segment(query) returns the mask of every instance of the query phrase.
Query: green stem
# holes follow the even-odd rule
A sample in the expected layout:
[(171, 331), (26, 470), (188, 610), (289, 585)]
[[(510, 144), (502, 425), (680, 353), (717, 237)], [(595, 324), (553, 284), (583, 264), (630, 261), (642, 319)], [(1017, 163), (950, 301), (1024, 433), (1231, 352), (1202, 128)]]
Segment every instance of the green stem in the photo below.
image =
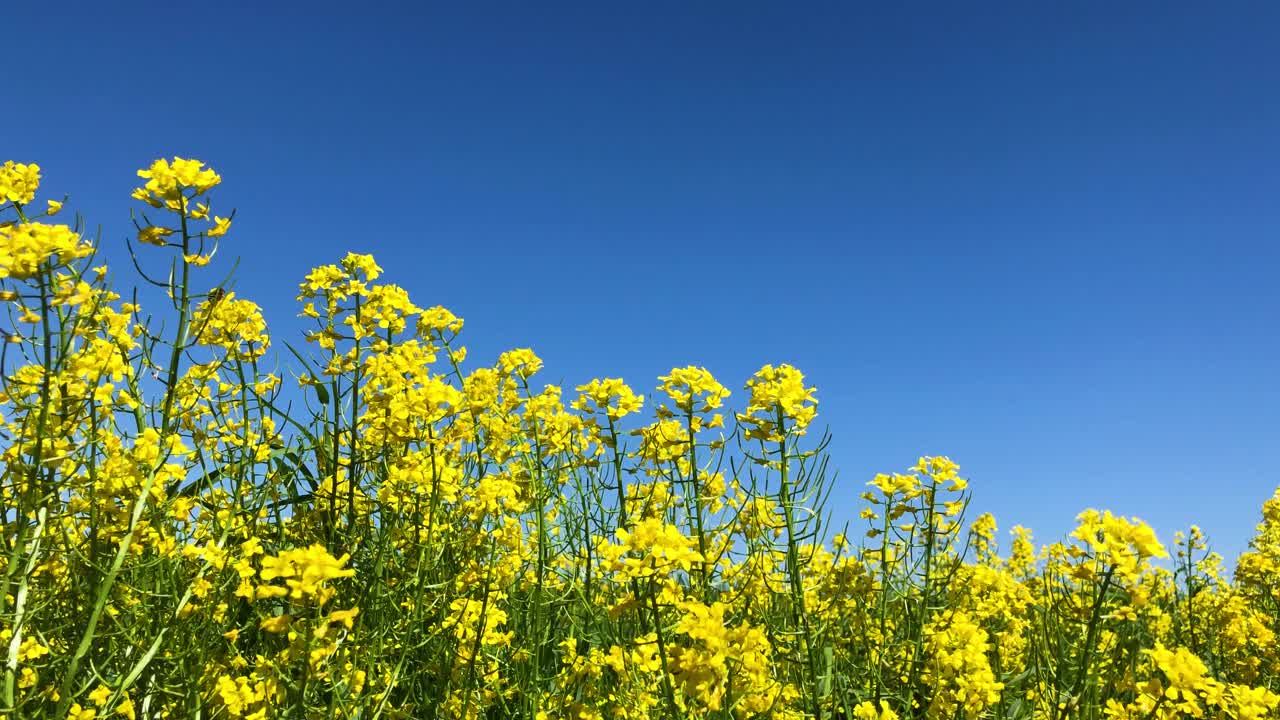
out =
[(819, 718), (820, 695), (819, 691), (818, 666), (808, 613), (806, 609), (797, 542), (789, 473), (789, 457), (786, 446), (785, 416), (780, 406), (776, 409), (777, 431), (779, 438), (777, 449), (780, 475), (779, 498), (783, 511), (786, 533), (787, 570), (790, 584), (791, 604), (794, 620), (801, 630), (806, 655), (810, 697), (809, 702), (811, 717)]

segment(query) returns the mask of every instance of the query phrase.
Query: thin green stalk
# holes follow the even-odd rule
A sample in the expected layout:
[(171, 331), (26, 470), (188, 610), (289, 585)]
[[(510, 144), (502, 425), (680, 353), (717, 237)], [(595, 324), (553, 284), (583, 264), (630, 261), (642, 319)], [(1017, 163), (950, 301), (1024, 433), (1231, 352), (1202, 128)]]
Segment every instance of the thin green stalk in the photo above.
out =
[(785, 417), (779, 405), (776, 410), (777, 431), (780, 438), (777, 449), (780, 475), (779, 498), (783, 510), (786, 535), (787, 569), (790, 586), (790, 598), (794, 621), (801, 629), (807, 661), (810, 715), (815, 719), (819, 717), (820, 700), (817, 662), (808, 614), (806, 610), (803, 583), (800, 566), (789, 474), (790, 459), (786, 445)]

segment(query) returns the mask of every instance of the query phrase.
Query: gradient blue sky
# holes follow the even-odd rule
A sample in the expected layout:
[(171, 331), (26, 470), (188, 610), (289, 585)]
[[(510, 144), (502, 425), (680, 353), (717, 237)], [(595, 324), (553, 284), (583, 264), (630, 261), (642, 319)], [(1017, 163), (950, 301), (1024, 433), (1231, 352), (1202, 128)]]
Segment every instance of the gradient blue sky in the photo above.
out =
[(646, 390), (672, 365), (704, 364), (734, 390), (763, 362), (793, 362), (820, 387), (821, 418), (831, 425), (844, 515), (874, 471), (905, 468), (920, 454), (950, 454), (971, 478), (978, 508), (1055, 540), (1088, 505), (1142, 516), (1169, 541), (1174, 530), (1197, 520), (1224, 553), (1240, 551), (1275, 485), (1280, 393), (1276, 372), (1280, 206), (1280, 5), (1273, 3), (675, 3), (25, 3), (5, 7), (5, 106), (0, 111), (0, 156), (43, 165), (46, 185), (103, 228), (105, 255), (122, 273), (134, 170), (162, 154), (200, 157), (225, 176), (216, 201), (239, 212), (224, 253), (244, 256), (237, 292), (263, 304), (278, 335), (296, 331), (295, 284), (307, 269), (353, 250), (371, 252), (420, 305), (443, 304), (465, 317), (474, 360), (488, 362), (504, 347), (533, 346), (547, 362), (546, 380), (577, 384), (594, 375), (620, 375)]

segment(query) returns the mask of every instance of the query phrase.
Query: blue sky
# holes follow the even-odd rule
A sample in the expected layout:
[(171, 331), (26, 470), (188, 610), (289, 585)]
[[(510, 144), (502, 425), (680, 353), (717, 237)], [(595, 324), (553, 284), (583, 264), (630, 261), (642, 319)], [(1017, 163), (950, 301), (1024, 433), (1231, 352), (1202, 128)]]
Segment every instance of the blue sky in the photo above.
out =
[(72, 193), (72, 206), (103, 227), (104, 256), (127, 278), (123, 247), (135, 169), (164, 154), (200, 157), (224, 175), (216, 202), (239, 211), (223, 253), (244, 257), (236, 291), (263, 304), (278, 336), (296, 331), (295, 285), (307, 269), (352, 251), (371, 252), (420, 305), (444, 304), (464, 317), (474, 360), (486, 362), (507, 347), (531, 346), (547, 361), (546, 380), (576, 384), (597, 375), (622, 376), (646, 391), (673, 365), (704, 364), (734, 390), (763, 362), (797, 364), (819, 388), (821, 419), (830, 424), (844, 516), (873, 472), (905, 468), (920, 454), (950, 454), (973, 481), (976, 508), (1055, 540), (1083, 507), (1105, 507), (1149, 520), (1168, 542), (1174, 530), (1198, 521), (1224, 553), (1240, 551), (1275, 485), (1280, 396), (1277, 368), (1280, 153), (1280, 6), (1270, 3), (916, 3), (898, 8), (872, 3), (65, 3), (6, 7), (6, 100), (0, 116), (0, 157), (41, 163), (48, 192)]

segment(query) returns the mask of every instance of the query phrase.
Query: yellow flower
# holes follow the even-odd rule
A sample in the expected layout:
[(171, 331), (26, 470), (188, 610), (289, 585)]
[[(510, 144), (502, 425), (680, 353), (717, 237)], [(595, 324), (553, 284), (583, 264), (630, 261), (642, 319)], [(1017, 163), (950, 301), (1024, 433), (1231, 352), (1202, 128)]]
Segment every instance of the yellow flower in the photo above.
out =
[(201, 303), (195, 308), (194, 325), (198, 331), (195, 343), (202, 345), (223, 348), (239, 359), (251, 359), (263, 356), (271, 345), (261, 308), (254, 302), (237, 298), (233, 291)]
[(183, 190), (193, 190), (196, 195), (201, 195), (221, 182), (221, 177), (210, 168), (205, 168), (203, 164), (198, 160), (175, 157), (172, 163), (162, 158), (154, 161), (149, 168), (137, 171), (138, 177), (149, 180), (145, 186), (134, 191), (134, 197), (153, 203), (180, 200)]
[(706, 368), (691, 366), (681, 368), (673, 368), (668, 375), (658, 377), (663, 382), (657, 388), (667, 394), (677, 409), (685, 413), (705, 413), (719, 408), (730, 393)]
[(789, 365), (785, 364), (777, 366), (764, 365), (745, 385), (751, 394), (746, 413), (739, 415), (739, 420), (757, 427), (752, 434), (759, 435), (775, 440), (784, 432), (802, 434), (816, 415), (815, 388), (806, 386), (802, 372)]
[(52, 200), (47, 200), (47, 206), (46, 215), (50, 217), (54, 216), (62, 210), (64, 202)]
[(437, 306), (423, 311), (418, 322), (418, 330), (420, 334), (426, 335), (432, 332), (442, 333), (446, 330), (456, 334), (462, 329), (464, 321), (442, 306)]
[(1136, 518), (1126, 518), (1114, 515), (1109, 511), (1100, 512), (1092, 509), (1083, 512), (1077, 517), (1078, 525), (1072, 536), (1089, 548), (1100, 563), (1114, 568), (1114, 573), (1118, 578), (1132, 582), (1149, 567), (1149, 559), (1155, 557), (1168, 557), (1168, 552), (1158, 540), (1152, 528)]
[(967, 613), (946, 610), (925, 628), (925, 643), (929, 656), (923, 679), (934, 689), (928, 712), (934, 717), (949, 717), (958, 712), (971, 720), (998, 701), (1003, 684), (997, 681), (987, 658), (989, 648), (987, 632), (978, 626)]
[(138, 240), (143, 243), (152, 245), (161, 246), (165, 245), (165, 238), (178, 232), (173, 229), (160, 226), (149, 226), (141, 229), (138, 233)]
[(50, 654), (50, 649), (46, 646), (42, 644), (34, 637), (28, 637), (23, 640), (18, 649), (17, 658), (19, 662), (26, 662), (39, 659)]
[(617, 542), (613, 544), (602, 544), (599, 551), (610, 569), (617, 573), (620, 579), (631, 580), (680, 571), (687, 572), (696, 564), (700, 564), (705, 560), (697, 548), (697, 541), (685, 535), (678, 526), (664, 522), (661, 517), (648, 517), (638, 522), (631, 530), (620, 528), (615, 531)]
[(231, 225), (231, 219), (214, 216), (214, 226), (205, 233), (210, 237), (220, 237), (225, 235), (228, 231)]
[(880, 710), (877, 710), (874, 704), (869, 701), (864, 701), (855, 706), (853, 713), (854, 720), (898, 720), (898, 715), (890, 707), (886, 701), (880, 700)]
[(216, 691), (229, 716), (236, 718), (245, 718), (249, 720), (257, 720), (265, 717), (266, 708), (261, 708), (256, 711), (250, 711), (254, 706), (266, 701), (272, 688), (268, 683), (260, 679), (243, 676), (233, 677), (221, 674), (216, 681)]
[(868, 484), (877, 487), (886, 498), (897, 495), (904, 496), (908, 499), (913, 498), (920, 493), (920, 481), (916, 475), (908, 474), (881, 474), (876, 475)]
[(349, 253), (342, 259), (342, 266), (345, 271), (353, 276), (357, 273), (363, 275), (364, 282), (373, 282), (382, 274), (382, 268), (377, 265), (372, 255), (366, 254)]
[(286, 591), (288, 597), (294, 600), (314, 599), (318, 605), (323, 605), (332, 595), (334, 591), (326, 585), (327, 581), (354, 576), (355, 570), (342, 568), (349, 558), (349, 554), (335, 559), (322, 545), (314, 544), (307, 548), (284, 551), (276, 556), (262, 557), (260, 577), (264, 583), (284, 578), (286, 587), (277, 589)]
[(514, 374), (522, 378), (527, 379), (539, 371), (544, 363), (531, 349), (523, 348), (506, 351), (499, 356), (498, 365), (505, 373)]
[(87, 698), (97, 706), (102, 706), (108, 701), (112, 693), (111, 689), (105, 685), (99, 685), (98, 688), (91, 692)]
[(643, 405), (643, 398), (636, 394), (621, 378), (607, 378), (603, 379), (594, 379), (584, 385), (577, 386), (576, 390), (581, 394), (572, 406), (582, 412), (601, 412), (611, 420), (617, 420), (640, 410)]
[(0, 168), (0, 204), (6, 201), (21, 205), (32, 201), (40, 181), (40, 167), (34, 163), (28, 164), (22, 164), (7, 160)]
[(331, 623), (342, 623), (346, 629), (352, 629), (354, 619), (359, 613), (359, 608), (354, 607), (347, 610), (342, 610), (331, 612), (326, 620)]
[(0, 225), (0, 279), (9, 278), (24, 280), (35, 277), (43, 266), (64, 266), (76, 260), (90, 256), (94, 249), (68, 226), (39, 223), (24, 223), (15, 225)]
[(1265, 687), (1251, 687), (1236, 684), (1230, 687), (1230, 701), (1229, 706), (1234, 711), (1230, 714), (1238, 720), (1258, 720), (1266, 716), (1280, 706), (1280, 696)]
[(286, 614), (282, 614), (262, 620), (259, 625), (260, 629), (270, 633), (278, 634), (285, 632), (288, 628), (292, 620), (291, 616)]

